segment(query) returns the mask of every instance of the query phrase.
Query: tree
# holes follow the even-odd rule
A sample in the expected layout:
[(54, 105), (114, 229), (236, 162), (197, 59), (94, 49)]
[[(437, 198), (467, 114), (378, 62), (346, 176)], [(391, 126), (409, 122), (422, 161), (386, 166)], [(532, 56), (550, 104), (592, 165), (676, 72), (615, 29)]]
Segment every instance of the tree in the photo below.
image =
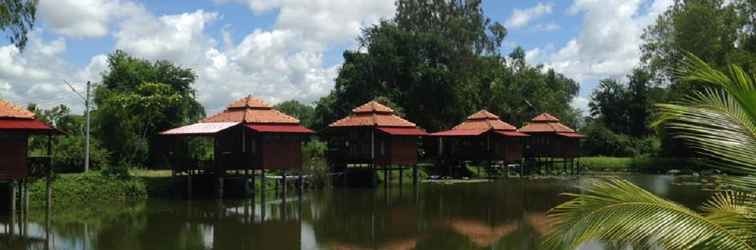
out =
[[(756, 65), (756, 34), (754, 30), (756, 19), (753, 11), (756, 4), (753, 0), (737, 0), (733, 1), (719, 0), (677, 0), (670, 8), (657, 18), (656, 22), (645, 29), (642, 36), (644, 43), (641, 48), (643, 63), (657, 79), (677, 85), (676, 72), (683, 63), (685, 53), (690, 52), (708, 62), (717, 68), (724, 68), (729, 64), (743, 64), (747, 70), (752, 71)], [(673, 86), (678, 89), (679, 96), (688, 95), (688, 86)]]
[[(577, 83), (553, 71), (545, 72), (541, 66), (529, 66), (524, 60), (524, 50), (519, 49), (518, 68), (514, 70), (499, 51), (507, 32), (501, 24), (493, 22), (483, 14), (480, 1), (412, 0), (397, 1), (397, 12), (395, 17), (363, 30), (358, 40), (362, 49), (344, 52), (344, 62), (335, 81), (335, 88), (329, 95), (320, 99), (315, 109), (315, 128), (319, 129), (339, 118), (349, 114), (353, 107), (382, 96), (401, 107), (409, 120), (430, 131), (446, 129), (460, 122), (468, 115), (482, 108), (486, 108), (508, 118), (515, 118), (514, 122), (519, 123), (534, 116), (538, 112), (554, 112), (566, 120), (575, 121), (576, 113), (567, 105), (577, 93)], [(528, 111), (524, 113), (506, 113), (502, 112)]]
[(204, 108), (195, 100), (195, 91), (191, 86), (197, 76), (191, 70), (178, 67), (169, 62), (160, 60), (152, 62), (132, 57), (121, 51), (117, 51), (107, 57), (109, 69), (103, 77), (102, 84), (95, 89), (94, 100), (96, 107), (93, 113), (96, 134), (100, 139), (105, 147), (111, 151), (115, 162), (120, 162), (124, 161), (136, 164), (144, 164), (153, 163), (159, 158), (154, 149), (158, 146), (158, 132), (175, 127), (193, 122), (204, 116)]
[(315, 108), (309, 105), (305, 105), (296, 100), (288, 100), (280, 103), (274, 106), (274, 108), (284, 113), (292, 116), (300, 120), (301, 125), (310, 128), (313, 124), (313, 117), (315, 112)]
[(38, 2), (37, 0), (3, 0), (0, 3), (0, 30), (7, 33), (9, 40), (22, 51), (28, 41), (27, 34), (33, 27), (36, 17), (36, 6)]
[(722, 182), (737, 191), (725, 191), (714, 195), (703, 207), (701, 214), (677, 204), (660, 198), (625, 180), (612, 179), (595, 182), (584, 189), (581, 194), (568, 194), (573, 199), (554, 208), (549, 212), (555, 226), (548, 234), (545, 245), (554, 249), (575, 248), (587, 240), (598, 239), (641, 247), (658, 246), (668, 249), (753, 249), (756, 245), (756, 162), (752, 154), (756, 151), (756, 73), (746, 73), (741, 67), (731, 64), (727, 74), (717, 70), (690, 53), (684, 63), (685, 69), (680, 78), (702, 89), (685, 98), (681, 104), (661, 104), (657, 106), (661, 115), (656, 123), (687, 143), (701, 156), (711, 160), (712, 165), (728, 172), (740, 174), (747, 177), (724, 178)]

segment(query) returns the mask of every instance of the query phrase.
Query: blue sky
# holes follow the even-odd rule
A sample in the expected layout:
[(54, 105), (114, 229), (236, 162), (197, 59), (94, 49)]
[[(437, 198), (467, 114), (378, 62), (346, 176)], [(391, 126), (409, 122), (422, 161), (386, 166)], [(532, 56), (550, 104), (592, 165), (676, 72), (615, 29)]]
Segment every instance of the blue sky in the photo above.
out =
[[(392, 16), (395, 10), (393, 0), (213, 0), (209, 1), (59, 0), (40, 0), (38, 24), (31, 35), (28, 48), (22, 54), (5, 40), (0, 43), (0, 97), (22, 104), (33, 102), (47, 107), (62, 103), (73, 106), (76, 111), (81, 111), (81, 104), (65, 86), (64, 81), (70, 82), (80, 89), (87, 80), (97, 82), (106, 67), (106, 55), (117, 48), (136, 56), (149, 59), (165, 59), (195, 70), (199, 77), (196, 86), (199, 99), (209, 112), (217, 111), (234, 99), (251, 94), (262, 97), (272, 103), (293, 99), (311, 103), (329, 92), (342, 61), (341, 55), (344, 50), (356, 48), (354, 40), (362, 27)], [(510, 32), (501, 51), (508, 53), (516, 46), (524, 47), (529, 62), (547, 65), (581, 83), (581, 94), (573, 102), (574, 106), (585, 110), (588, 97), (600, 78), (621, 78), (638, 63), (641, 30), (669, 5), (671, 0), (567, 0), (561, 1), (484, 1), (484, 11), (492, 20), (503, 23)]]

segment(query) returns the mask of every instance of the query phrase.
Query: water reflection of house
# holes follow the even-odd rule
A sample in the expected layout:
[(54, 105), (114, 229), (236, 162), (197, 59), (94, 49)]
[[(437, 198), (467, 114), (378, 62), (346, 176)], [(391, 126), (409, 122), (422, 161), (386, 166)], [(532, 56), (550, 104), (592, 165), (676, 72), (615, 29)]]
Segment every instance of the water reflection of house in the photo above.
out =
[(513, 222), (497, 225), (491, 225), (481, 222), (483, 221), (458, 218), (449, 220), (449, 227), (455, 232), (465, 236), (479, 247), (487, 247), (492, 245), (504, 237), (514, 232), (519, 229), (518, 224)]

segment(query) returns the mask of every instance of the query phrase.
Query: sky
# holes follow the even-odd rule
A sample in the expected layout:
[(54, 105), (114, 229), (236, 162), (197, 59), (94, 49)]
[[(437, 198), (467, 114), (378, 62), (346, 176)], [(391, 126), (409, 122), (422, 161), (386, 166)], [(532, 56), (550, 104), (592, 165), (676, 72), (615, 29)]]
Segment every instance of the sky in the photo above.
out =
[[(356, 40), (361, 28), (393, 16), (395, 12), (394, 0), (216, 0), (198, 1), (172, 0), (150, 1), (120, 0), (39, 0), (38, 18), (26, 49), (21, 52), (5, 39), (0, 39), (0, 98), (22, 105), (36, 103), (46, 108), (61, 104), (70, 105), (75, 112), (83, 111), (83, 101), (64, 84), (69, 81), (77, 90), (84, 90), (86, 81), (99, 82), (107, 67), (107, 54), (119, 49), (139, 58), (169, 60), (181, 66), (193, 69), (198, 78), (194, 86), (199, 100), (210, 114), (216, 112), (234, 100), (251, 94), (262, 98), (272, 104), (291, 99), (312, 103), (329, 93), (343, 61), (342, 54), (344, 50), (357, 48)], [(590, 94), (601, 78), (623, 79), (639, 61), (642, 30), (671, 4), (672, 0), (591, 0), (531, 1), (483, 0), (484, 14), (508, 28), (508, 35), (501, 49), (506, 55), (518, 46), (525, 48), (527, 61), (532, 64), (542, 64), (580, 82), (580, 93), (570, 105), (586, 111)]]

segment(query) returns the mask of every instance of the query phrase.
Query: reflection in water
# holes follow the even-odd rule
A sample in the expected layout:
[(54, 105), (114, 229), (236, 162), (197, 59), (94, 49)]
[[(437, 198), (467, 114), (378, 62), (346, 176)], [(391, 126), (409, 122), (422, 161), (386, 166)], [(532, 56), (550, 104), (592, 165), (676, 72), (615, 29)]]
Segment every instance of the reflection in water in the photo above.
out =
[[(263, 204), (258, 200), (218, 201), (214, 200), (200, 201), (155, 200), (125, 205), (102, 204), (56, 212), (49, 223), (50, 229), (48, 238), (44, 211), (34, 211), (26, 218), (0, 217), (0, 249), (135, 249), (381, 249), (390, 250), (413, 249), (534, 249), (540, 238), (549, 229), (545, 211), (566, 199), (557, 194), (565, 192), (577, 192), (576, 186), (584, 185), (590, 178), (566, 180), (529, 179), (509, 179), (486, 183), (445, 185), (441, 184), (426, 184), (415, 190), (412, 186), (370, 189), (329, 190), (286, 199), (266, 200)], [(669, 176), (629, 176), (630, 180), (683, 204), (698, 205), (709, 196), (695, 187), (671, 185), (675, 179)], [(592, 242), (581, 247), (585, 249), (605, 249), (599, 242)]]

